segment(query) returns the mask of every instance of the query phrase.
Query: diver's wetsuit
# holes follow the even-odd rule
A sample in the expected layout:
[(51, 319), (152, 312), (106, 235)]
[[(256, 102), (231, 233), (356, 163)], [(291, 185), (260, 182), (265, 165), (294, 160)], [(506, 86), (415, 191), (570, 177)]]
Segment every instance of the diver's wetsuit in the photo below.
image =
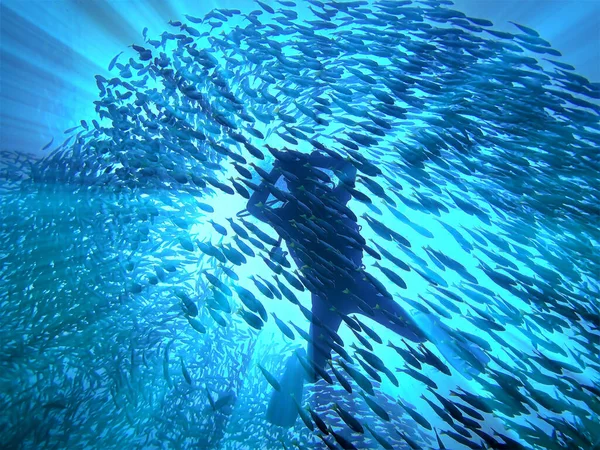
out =
[[(360, 236), (356, 216), (345, 206), (352, 196), (348, 188), (354, 188), (357, 168), (342, 157), (336, 158), (314, 152), (308, 155), (293, 151), (279, 152), (282, 157), (277, 159), (272, 170), (249, 199), (247, 209), (250, 214), (272, 225), (286, 242), (291, 255), (304, 277), (311, 285), (313, 320), (310, 331), (311, 341), (307, 355), (318, 368), (324, 369), (335, 345), (335, 337), (342, 320), (342, 315), (354, 313), (369, 314), (360, 306), (366, 304), (366, 310), (370, 310), (372, 318), (389, 329), (415, 342), (423, 342), (425, 337), (400, 306), (391, 297), (383, 296), (365, 276), (362, 266), (362, 259), (364, 239)], [(282, 207), (270, 208), (265, 206), (267, 199), (274, 192), (287, 200)], [(340, 180), (340, 184), (332, 189), (327, 182), (328, 177), (319, 168), (333, 171)], [(274, 186), (282, 175), (286, 181), (290, 193), (283, 193)], [(399, 318), (392, 322), (389, 315)], [(308, 217), (308, 208), (312, 216)]]

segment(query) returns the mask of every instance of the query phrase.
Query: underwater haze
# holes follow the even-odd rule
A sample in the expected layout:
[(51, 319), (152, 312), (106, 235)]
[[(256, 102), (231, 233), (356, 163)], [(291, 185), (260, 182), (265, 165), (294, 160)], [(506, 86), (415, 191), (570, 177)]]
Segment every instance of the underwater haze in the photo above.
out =
[(5, 1), (0, 6), (0, 406), (0, 449), (600, 449), (600, 7), (598, 2), (480, 2), (464, 0), (282, 0), (209, 2), (131, 1)]

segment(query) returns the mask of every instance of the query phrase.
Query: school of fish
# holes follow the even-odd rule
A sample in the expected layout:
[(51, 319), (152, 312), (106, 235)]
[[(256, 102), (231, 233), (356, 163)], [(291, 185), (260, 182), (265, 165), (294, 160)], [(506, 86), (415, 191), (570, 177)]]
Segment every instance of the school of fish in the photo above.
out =
[[(556, 449), (600, 449), (600, 112), (600, 85), (580, 76), (534, 29), (515, 23), (513, 32), (498, 31), (490, 21), (454, 11), (450, 0), (256, 1), (254, 11), (215, 9), (202, 18), (187, 15), (154, 39), (144, 29), (140, 41), (113, 58), (108, 68), (113, 78), (97, 75), (96, 116), (69, 130), (63, 144), (48, 143), (43, 159), (2, 149), (0, 160), (0, 291), (2, 342), (0, 349), (0, 439), (4, 448), (105, 448)], [(243, 214), (219, 218), (214, 211), (230, 202), (243, 204), (265, 179), (274, 161), (286, 162), (284, 149), (320, 153), (352, 163), (358, 174), (348, 206), (328, 204), (334, 218), (354, 217), (362, 227), (361, 234), (348, 236), (348, 244), (363, 250), (366, 273), (376, 288), (429, 325), (428, 337), (443, 333), (444, 340), (415, 343), (400, 336), (383, 339), (368, 321), (372, 311), (342, 317), (342, 327), (357, 339), (349, 345), (333, 329), (334, 353), (325, 370), (315, 366), (300, 352), (309, 338), (303, 320), (314, 321), (307, 298), (334, 273), (343, 276), (352, 266), (333, 248), (314, 255), (295, 242), (306, 266), (297, 268), (284, 252), (274, 252), (280, 238), (274, 228)], [(318, 379), (297, 403), (299, 418), (290, 430), (270, 424), (264, 420), (269, 393), (279, 390), (285, 357), (291, 355)], [(319, 197), (303, 203), (276, 184), (267, 186), (275, 200), (295, 203), (305, 214), (297, 232), (312, 243), (327, 235), (329, 223), (310, 220)], [(261, 347), (258, 337), (267, 323), (277, 326), (278, 341)], [(279, 318), (271, 306), (285, 301), (301, 315)], [(313, 169), (312, 176), (329, 183), (335, 175)], [(416, 394), (412, 400), (391, 393), (395, 387)], [(441, 346), (452, 348), (453, 360), (449, 362)]]

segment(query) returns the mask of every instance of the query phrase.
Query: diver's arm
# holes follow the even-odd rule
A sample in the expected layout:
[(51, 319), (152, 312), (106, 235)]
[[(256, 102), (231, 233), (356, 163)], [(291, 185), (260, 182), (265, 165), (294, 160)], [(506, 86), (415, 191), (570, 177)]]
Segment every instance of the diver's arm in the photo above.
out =
[(336, 157), (329, 156), (317, 151), (313, 151), (309, 156), (309, 162), (311, 166), (316, 167), (322, 168), (330, 170), (339, 170), (344, 165), (348, 163), (342, 156)]
[(343, 183), (350, 188), (354, 188), (356, 180), (357, 172), (355, 165), (348, 161), (344, 160), (343, 164), (337, 172), (338, 176)]
[(342, 182), (347, 186), (354, 188), (357, 171), (355, 166), (346, 159), (341, 156), (335, 158), (316, 151), (315, 151), (310, 154), (309, 159), (311, 166), (321, 168), (335, 172)]
[(337, 157), (330, 157), (316, 151), (310, 154), (310, 161), (313, 166), (331, 170), (334, 172), (341, 182), (339, 186), (334, 189), (334, 197), (340, 205), (346, 205), (352, 197), (350, 189), (355, 188), (355, 184), (357, 173), (356, 167), (347, 159), (341, 156)]
[(250, 197), (247, 204), (247, 211), (256, 218), (262, 221), (267, 221), (263, 211), (267, 200), (270, 194), (268, 187), (269, 184), (274, 185), (281, 175), (280, 166), (279, 162), (276, 160), (270, 173), (267, 179), (264, 179)]
[(269, 251), (269, 255), (271, 258), (272, 259), (274, 255), (278, 253), (282, 255), (283, 251), (281, 247), (282, 239), (283, 239), (281, 235), (280, 235), (277, 242), (277, 245), (275, 246)]

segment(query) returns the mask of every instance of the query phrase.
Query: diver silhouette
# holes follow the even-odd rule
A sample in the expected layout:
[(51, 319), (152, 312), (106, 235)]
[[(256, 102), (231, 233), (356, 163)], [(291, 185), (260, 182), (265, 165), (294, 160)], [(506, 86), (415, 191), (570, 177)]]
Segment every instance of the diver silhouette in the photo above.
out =
[[(271, 225), (285, 242), (292, 258), (300, 270), (302, 281), (311, 292), (312, 312), (307, 356), (316, 373), (325, 369), (333, 349), (340, 349), (340, 339), (337, 332), (343, 320), (352, 320), (347, 316), (354, 313), (367, 316), (397, 334), (414, 342), (422, 342), (428, 339), (407, 313), (382, 286), (366, 273), (362, 260), (365, 241), (361, 235), (356, 216), (347, 206), (355, 186), (357, 168), (348, 160), (331, 152), (326, 155), (317, 151), (308, 154), (290, 150), (282, 151), (269, 147), (276, 158), (270, 173), (257, 168), (263, 180), (248, 201), (247, 210), (251, 215)], [(290, 426), (294, 423), (283, 419), (284, 415), (280, 410), (277, 416), (268, 418), (281, 425)], [(284, 380), (292, 386), (289, 372), (298, 370), (298, 364), (288, 364)], [(267, 201), (270, 195), (283, 202), (282, 206), (274, 208), (268, 206)], [(336, 187), (325, 170), (333, 172), (340, 181)], [(287, 193), (276, 185), (282, 176), (287, 186)], [(312, 383), (316, 380), (314, 376), (306, 376)], [(288, 399), (279, 399), (284, 403)], [(270, 409), (277, 408), (270, 404)]]

